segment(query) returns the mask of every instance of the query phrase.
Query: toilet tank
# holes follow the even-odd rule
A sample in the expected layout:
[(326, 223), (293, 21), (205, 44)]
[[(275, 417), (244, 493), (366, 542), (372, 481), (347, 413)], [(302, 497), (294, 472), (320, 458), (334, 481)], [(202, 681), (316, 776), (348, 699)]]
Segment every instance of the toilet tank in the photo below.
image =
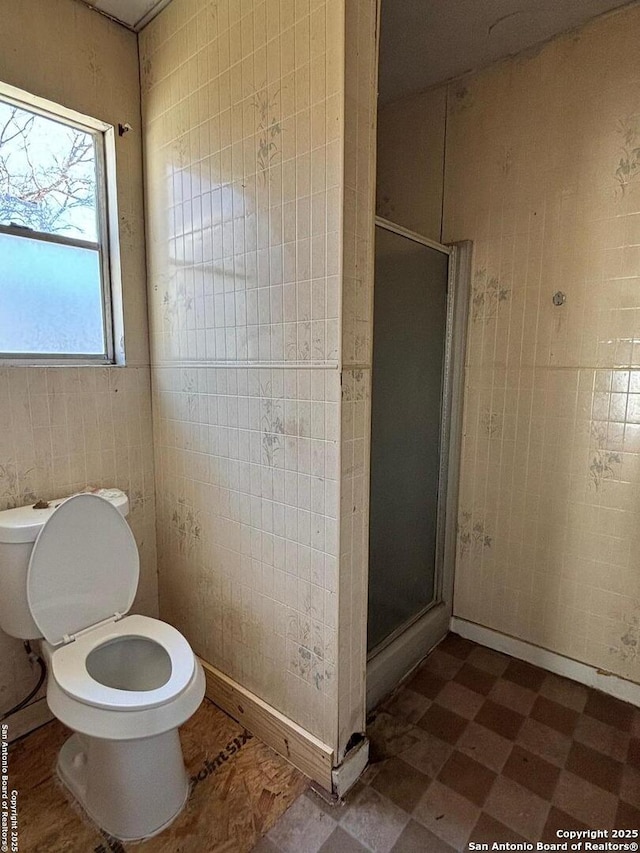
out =
[[(66, 498), (49, 501), (45, 508), (36, 508), (32, 505), (0, 511), (0, 629), (11, 636), (23, 639), (36, 639), (42, 636), (31, 615), (27, 599), (27, 572), (31, 553), (35, 541), (41, 529), (56, 509)], [(127, 516), (129, 507), (127, 495), (118, 489), (98, 489), (94, 493), (107, 499), (115, 505), (123, 516)]]

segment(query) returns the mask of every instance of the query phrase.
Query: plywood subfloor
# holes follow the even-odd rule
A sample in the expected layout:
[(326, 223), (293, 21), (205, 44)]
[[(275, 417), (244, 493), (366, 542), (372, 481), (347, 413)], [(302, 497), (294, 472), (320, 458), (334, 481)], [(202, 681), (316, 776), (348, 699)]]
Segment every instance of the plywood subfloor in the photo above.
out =
[[(10, 787), (18, 791), (19, 840), (21, 853), (121, 853), (129, 850), (142, 853), (243, 853), (252, 849), (260, 837), (270, 829), (279, 817), (308, 786), (308, 780), (291, 765), (256, 738), (245, 739), (244, 729), (205, 699), (198, 711), (180, 730), (185, 761), (189, 775), (202, 777), (193, 787), (185, 810), (169, 828), (159, 835), (142, 843), (122, 844), (103, 835), (79, 808), (57, 779), (55, 767), (58, 749), (71, 733), (57, 721), (51, 722), (14, 745), (9, 756)], [(232, 754), (225, 748), (235, 737), (242, 746)], [(221, 752), (228, 758), (225, 762), (219, 757)]]

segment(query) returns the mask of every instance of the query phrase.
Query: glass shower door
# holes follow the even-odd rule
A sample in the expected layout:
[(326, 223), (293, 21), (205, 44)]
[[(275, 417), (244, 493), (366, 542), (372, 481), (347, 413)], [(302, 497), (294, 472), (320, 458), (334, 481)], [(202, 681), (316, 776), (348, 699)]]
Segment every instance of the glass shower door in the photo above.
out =
[(442, 561), (443, 525), (439, 517), (444, 366), (446, 357), (449, 253), (445, 247), (439, 250), (377, 223), (374, 311), (374, 343), (372, 385), (372, 407), (368, 648), (371, 653), (385, 646), (438, 600), (437, 570)]

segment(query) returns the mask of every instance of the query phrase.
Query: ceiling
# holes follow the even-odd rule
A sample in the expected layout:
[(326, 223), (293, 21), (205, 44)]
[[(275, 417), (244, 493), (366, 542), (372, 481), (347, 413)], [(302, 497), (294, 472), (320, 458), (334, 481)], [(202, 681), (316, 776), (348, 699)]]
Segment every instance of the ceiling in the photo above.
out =
[[(382, 0), (379, 92), (382, 104), (412, 94), (540, 43), (561, 32), (580, 25), (596, 16), (628, 4), (632, 0)], [(139, 31), (168, 4), (171, 0), (82, 0), (87, 4), (109, 15), (133, 30)]]
[(382, 0), (379, 92), (381, 102), (388, 102), (423, 90), (433, 85), (482, 67), (544, 41), (561, 32), (580, 25), (594, 17), (626, 4), (631, 0)]
[(168, 4), (171, 0), (82, 0), (88, 5), (103, 12), (133, 30), (139, 31)]

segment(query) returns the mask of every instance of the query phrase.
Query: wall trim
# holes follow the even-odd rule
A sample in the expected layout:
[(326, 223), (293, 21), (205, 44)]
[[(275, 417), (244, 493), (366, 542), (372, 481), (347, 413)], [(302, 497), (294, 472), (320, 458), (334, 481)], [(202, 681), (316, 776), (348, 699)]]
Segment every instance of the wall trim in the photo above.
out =
[(171, 360), (161, 359), (152, 360), (150, 367), (157, 369), (193, 368), (220, 369), (276, 369), (280, 370), (293, 369), (331, 370), (335, 371), (340, 369), (340, 363), (335, 360), (325, 360), (281, 361), (219, 360), (212, 359), (206, 360), (193, 360), (176, 358)]
[(332, 772), (334, 753), (332, 749), (286, 716), (207, 662), (200, 659), (206, 678), (206, 696), (230, 716), (289, 761), (302, 772), (328, 791), (332, 791)]
[(8, 737), (10, 743), (30, 733), (44, 724), (54, 719), (54, 716), (49, 708), (45, 696), (20, 709), (5, 720), (5, 724), (9, 725)]
[(608, 694), (636, 706), (640, 707), (640, 684), (620, 677), (614, 674), (590, 665), (580, 662), (544, 648), (454, 616), (451, 620), (450, 630), (465, 638), (476, 642), (495, 650), (525, 661)]

